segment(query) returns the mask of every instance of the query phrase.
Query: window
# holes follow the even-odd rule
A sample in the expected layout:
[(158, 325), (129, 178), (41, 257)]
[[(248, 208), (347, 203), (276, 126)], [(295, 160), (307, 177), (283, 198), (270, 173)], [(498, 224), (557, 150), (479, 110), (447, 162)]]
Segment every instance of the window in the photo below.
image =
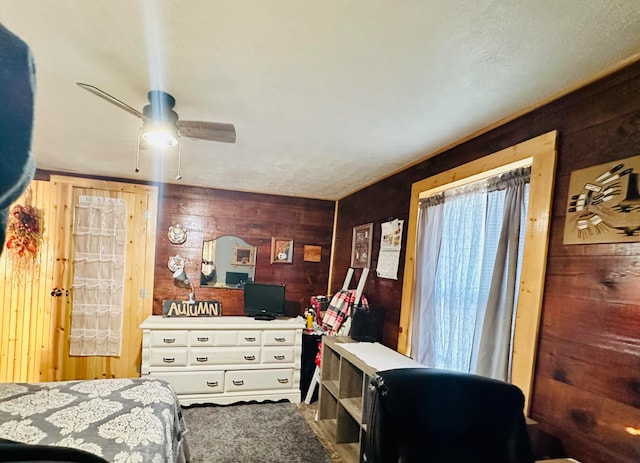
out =
[(405, 263), (398, 349), (402, 353), (409, 353), (409, 339), (411, 331), (411, 315), (414, 302), (415, 254), (417, 220), (420, 194), (427, 191), (431, 194), (491, 176), (502, 171), (531, 164), (531, 180), (521, 275), (513, 344), (512, 383), (521, 388), (524, 393), (528, 406), (533, 377), (538, 329), (546, 263), (551, 205), (556, 161), (556, 132), (552, 131), (456, 168), (414, 183), (412, 189), (407, 235), (407, 252)]
[(427, 366), (476, 373), (503, 380), (510, 379), (510, 357), (519, 267), (524, 236), (530, 168), (521, 168), (421, 199), (419, 208), (416, 265), (415, 302), (412, 323), (411, 356)]

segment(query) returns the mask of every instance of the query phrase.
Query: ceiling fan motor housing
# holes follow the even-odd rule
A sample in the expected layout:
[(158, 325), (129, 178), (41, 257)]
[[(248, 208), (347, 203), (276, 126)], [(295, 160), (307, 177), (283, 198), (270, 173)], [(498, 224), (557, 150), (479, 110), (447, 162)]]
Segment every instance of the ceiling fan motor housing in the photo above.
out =
[(149, 105), (144, 106), (143, 111), (144, 116), (155, 122), (169, 123), (175, 125), (178, 119), (178, 114), (171, 109), (175, 106), (175, 101), (174, 97), (167, 93), (159, 90), (150, 90), (148, 94)]

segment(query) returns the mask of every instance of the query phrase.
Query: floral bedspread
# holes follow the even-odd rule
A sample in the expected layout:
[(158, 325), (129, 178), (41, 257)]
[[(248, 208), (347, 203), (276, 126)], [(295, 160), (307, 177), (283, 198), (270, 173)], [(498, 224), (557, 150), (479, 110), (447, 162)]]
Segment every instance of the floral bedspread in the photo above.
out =
[(180, 407), (173, 389), (163, 380), (143, 378), (36, 383), (0, 383), (0, 438), (32, 444), (65, 446), (78, 448), (98, 455), (113, 463), (161, 463), (178, 461), (183, 437), (186, 430)]

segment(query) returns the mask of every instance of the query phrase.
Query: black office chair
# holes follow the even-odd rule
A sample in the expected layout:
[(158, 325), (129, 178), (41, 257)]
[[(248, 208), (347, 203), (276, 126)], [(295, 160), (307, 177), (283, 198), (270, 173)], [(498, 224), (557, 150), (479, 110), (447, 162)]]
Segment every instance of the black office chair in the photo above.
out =
[(427, 368), (406, 368), (380, 372), (370, 380), (368, 388), (370, 410), (363, 454), (363, 462), (376, 463), (534, 463), (523, 412), (524, 396), (518, 387), (507, 383), (471, 374)]

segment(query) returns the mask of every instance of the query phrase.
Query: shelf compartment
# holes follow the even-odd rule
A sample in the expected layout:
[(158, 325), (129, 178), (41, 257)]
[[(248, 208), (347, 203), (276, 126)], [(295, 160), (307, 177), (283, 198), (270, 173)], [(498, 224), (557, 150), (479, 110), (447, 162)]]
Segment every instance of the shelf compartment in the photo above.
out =
[(332, 381), (325, 381), (324, 385), (328, 391), (330, 393), (337, 399), (339, 396), (339, 382), (338, 380), (334, 380)]
[(360, 398), (350, 398), (346, 399), (340, 399), (339, 402), (352, 417), (360, 424), (364, 423), (363, 419), (362, 406), (362, 402)]
[(362, 398), (363, 390), (363, 379), (364, 375), (362, 371), (350, 362), (343, 358), (342, 357), (340, 365), (341, 371), (340, 369), (339, 399), (348, 398)]
[(327, 347), (323, 344), (323, 348), (321, 362), (322, 366), (321, 371), (321, 381), (338, 381), (340, 373), (340, 356), (333, 350)]
[(337, 410), (338, 404), (337, 395), (332, 394), (326, 386), (326, 384), (320, 384), (319, 406), (318, 415), (319, 420), (337, 420)]
[(336, 441), (337, 444), (354, 443), (358, 444), (360, 435), (360, 425), (346, 410), (340, 403), (338, 403), (337, 414)]

